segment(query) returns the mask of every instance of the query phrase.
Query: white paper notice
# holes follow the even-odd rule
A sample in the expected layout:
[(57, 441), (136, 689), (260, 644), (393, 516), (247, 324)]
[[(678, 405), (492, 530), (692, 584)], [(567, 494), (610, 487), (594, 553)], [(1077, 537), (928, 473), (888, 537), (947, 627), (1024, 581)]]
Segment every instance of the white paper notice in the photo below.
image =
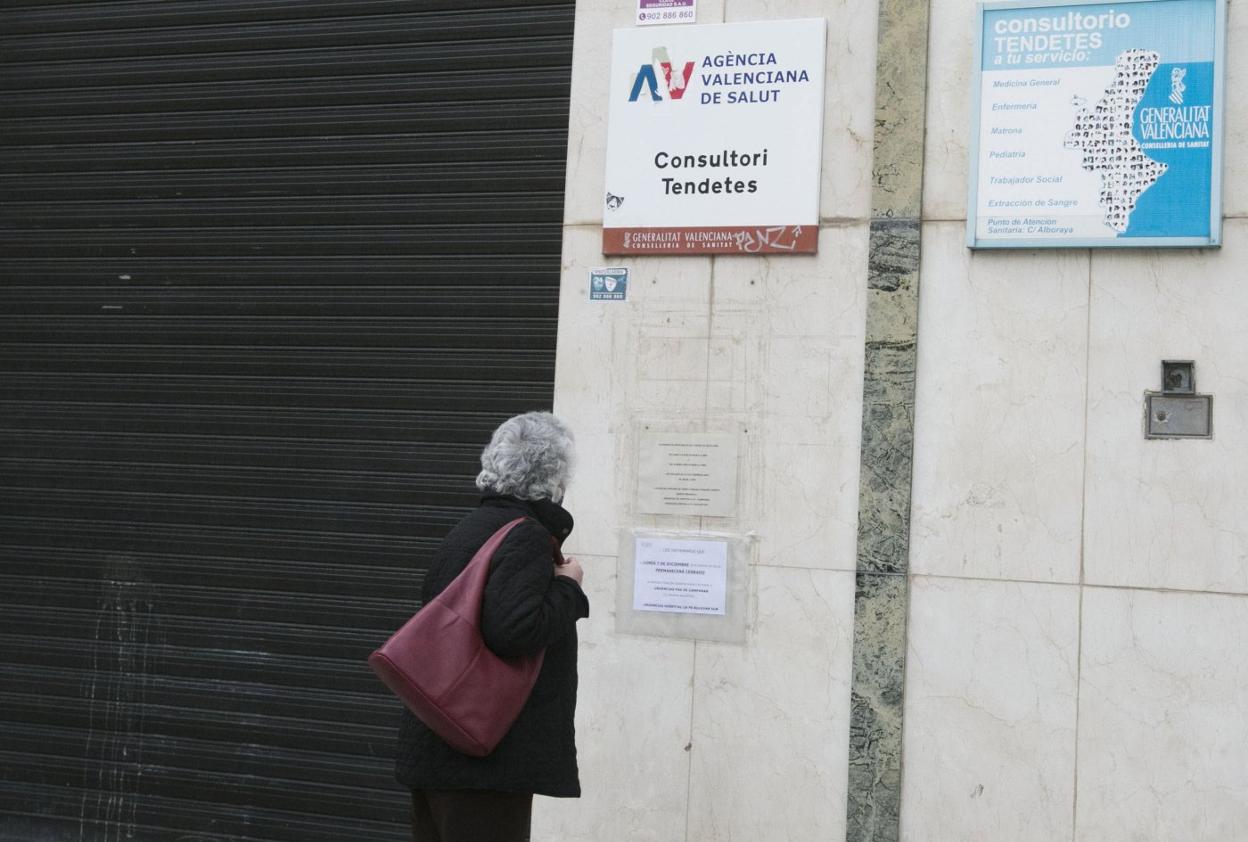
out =
[(638, 508), (641, 513), (728, 517), (736, 515), (737, 455), (737, 437), (731, 434), (675, 433), (646, 432), (641, 435), (638, 490)]
[(634, 610), (688, 614), (725, 615), (728, 544), (723, 541), (638, 538), (635, 543)]

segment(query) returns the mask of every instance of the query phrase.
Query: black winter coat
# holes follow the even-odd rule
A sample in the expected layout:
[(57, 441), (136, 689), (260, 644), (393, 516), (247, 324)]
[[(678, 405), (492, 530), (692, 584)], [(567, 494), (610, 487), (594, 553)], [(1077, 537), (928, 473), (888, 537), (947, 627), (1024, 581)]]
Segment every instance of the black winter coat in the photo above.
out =
[(405, 709), (401, 723), (396, 763), (396, 779), (414, 789), (447, 790), (491, 790), (568, 797), (580, 796), (573, 723), (577, 689), (577, 619), (589, 616), (587, 596), (571, 578), (553, 576), (551, 534), (561, 544), (573, 528), (572, 516), (550, 500), (528, 501), (488, 494), (477, 509), (465, 517), (448, 535), (435, 554), (423, 587), (424, 604), (435, 597), (464, 569), (474, 554), (496, 530), (517, 517), (532, 518), (513, 529), (493, 557), (482, 605), (482, 633), (487, 646), (502, 657), (533, 653), (545, 647), (544, 663), (528, 701), (512, 728), (491, 754), (479, 759), (456, 752)]

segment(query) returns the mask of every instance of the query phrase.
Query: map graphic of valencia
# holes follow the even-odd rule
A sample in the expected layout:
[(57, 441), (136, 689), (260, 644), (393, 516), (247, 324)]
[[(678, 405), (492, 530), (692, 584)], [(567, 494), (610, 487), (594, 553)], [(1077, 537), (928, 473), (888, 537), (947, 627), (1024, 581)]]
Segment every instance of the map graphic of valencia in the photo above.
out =
[(1105, 223), (1120, 234), (1127, 229), (1130, 216), (1140, 196), (1167, 171), (1168, 166), (1147, 156), (1133, 136), (1133, 115), (1160, 60), (1159, 54), (1153, 51), (1133, 49), (1122, 52), (1115, 60), (1115, 79), (1096, 104), (1079, 112), (1072, 131), (1067, 134), (1064, 147), (1083, 151), (1082, 165), (1085, 170), (1099, 174), (1101, 181), (1099, 205), (1105, 209)]

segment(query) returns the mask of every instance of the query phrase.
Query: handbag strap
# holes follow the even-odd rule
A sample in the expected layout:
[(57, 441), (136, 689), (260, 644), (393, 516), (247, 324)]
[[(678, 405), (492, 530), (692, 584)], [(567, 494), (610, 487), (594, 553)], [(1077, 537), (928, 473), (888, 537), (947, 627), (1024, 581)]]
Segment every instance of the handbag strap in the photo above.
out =
[(493, 556), (510, 532), (527, 518), (519, 517), (503, 525), (479, 548), (462, 571), (437, 597), (444, 605), (453, 606), (459, 615), (478, 627), (480, 623), (481, 601)]
[[(537, 520), (523, 515), (503, 525), (478, 549), (464, 569), (437, 597), (443, 604), (454, 605), (460, 616), (479, 626), (482, 599), (493, 556), (511, 531), (522, 522), (530, 520), (540, 524)], [(551, 534), (552, 561), (560, 565), (565, 563), (556, 538)]]

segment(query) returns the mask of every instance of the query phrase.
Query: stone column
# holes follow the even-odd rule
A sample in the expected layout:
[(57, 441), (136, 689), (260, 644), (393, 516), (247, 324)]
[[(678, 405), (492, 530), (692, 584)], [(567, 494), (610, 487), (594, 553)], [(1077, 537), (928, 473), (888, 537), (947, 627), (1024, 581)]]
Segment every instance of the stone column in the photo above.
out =
[(847, 828), (847, 842), (890, 842), (899, 836), (902, 724), (914, 408), (928, 20), (926, 0), (881, 0), (878, 35), (872, 213), (870, 228), (868, 292), (858, 537)]

